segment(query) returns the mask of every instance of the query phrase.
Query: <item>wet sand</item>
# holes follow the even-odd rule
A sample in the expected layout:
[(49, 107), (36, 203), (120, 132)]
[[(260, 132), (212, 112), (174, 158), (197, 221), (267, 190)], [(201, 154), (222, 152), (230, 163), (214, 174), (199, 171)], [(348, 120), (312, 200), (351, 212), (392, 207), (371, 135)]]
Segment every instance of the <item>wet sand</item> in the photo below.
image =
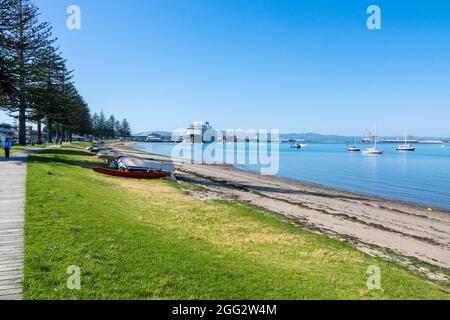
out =
[[(177, 179), (203, 186), (204, 191), (193, 192), (193, 195), (201, 199), (228, 199), (242, 201), (281, 214), (297, 224), (349, 241), (369, 253), (377, 248), (384, 249), (376, 254), (393, 254), (413, 258), (450, 271), (450, 212), (443, 210), (428, 211), (427, 207), (355, 193), (274, 177), (263, 176), (224, 165), (206, 165), (194, 164), (185, 160), (175, 160)], [(129, 155), (149, 159), (168, 161), (170, 158), (132, 149), (133, 143), (122, 147)]]

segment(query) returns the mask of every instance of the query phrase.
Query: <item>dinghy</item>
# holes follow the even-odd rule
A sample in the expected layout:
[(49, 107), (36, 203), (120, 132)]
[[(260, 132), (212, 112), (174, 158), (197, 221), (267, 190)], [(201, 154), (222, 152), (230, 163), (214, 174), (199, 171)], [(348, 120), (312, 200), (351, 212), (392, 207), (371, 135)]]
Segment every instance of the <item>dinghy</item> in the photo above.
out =
[(94, 168), (93, 170), (98, 173), (99, 173), (111, 176), (120, 177), (139, 179), (155, 179), (164, 178), (170, 176), (170, 172), (156, 171), (151, 171), (147, 172), (141, 171), (135, 171), (133, 172), (117, 170), (102, 168)]
[(117, 163), (119, 170), (132, 172), (135, 171), (147, 172), (148, 171), (160, 171), (167, 172), (171, 173), (175, 171), (175, 166), (171, 163), (161, 162), (128, 157), (130, 158), (119, 158)]
[(116, 151), (111, 151), (107, 150), (109, 151), (102, 151), (97, 153), (97, 156), (101, 159), (112, 161), (124, 156), (124, 154), (120, 152)]

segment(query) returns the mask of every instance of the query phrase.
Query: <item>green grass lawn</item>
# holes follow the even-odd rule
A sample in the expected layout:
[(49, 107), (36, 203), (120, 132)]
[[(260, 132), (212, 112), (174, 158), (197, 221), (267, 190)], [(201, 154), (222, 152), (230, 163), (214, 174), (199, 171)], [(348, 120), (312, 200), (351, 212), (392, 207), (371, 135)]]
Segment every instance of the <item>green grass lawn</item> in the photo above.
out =
[[(29, 157), (27, 184), (24, 299), (351, 299), (424, 299), (450, 298), (446, 288), (409, 272), (405, 268), (364, 254), (342, 242), (298, 228), (269, 213), (238, 203), (213, 201), (202, 202), (186, 195), (180, 186), (168, 181), (151, 181), (129, 180), (104, 176), (95, 173), (89, 168), (98, 163), (96, 159), (85, 152), (80, 146), (45, 151)], [(371, 264), (381, 267), (381, 283), (383, 290), (368, 290), (366, 270)], [(69, 290), (66, 285), (68, 267), (73, 265), (81, 267), (81, 290)]]
[[(9, 151), (12, 153), (20, 151), (23, 151), (28, 149), (39, 148), (43, 148), (46, 146), (44, 145), (37, 145), (33, 146), (29, 145), (25, 146), (21, 146), (15, 145), (17, 146), (13, 146), (13, 148)], [(3, 155), (4, 153), (4, 149), (2, 148), (0, 148), (0, 155)]]

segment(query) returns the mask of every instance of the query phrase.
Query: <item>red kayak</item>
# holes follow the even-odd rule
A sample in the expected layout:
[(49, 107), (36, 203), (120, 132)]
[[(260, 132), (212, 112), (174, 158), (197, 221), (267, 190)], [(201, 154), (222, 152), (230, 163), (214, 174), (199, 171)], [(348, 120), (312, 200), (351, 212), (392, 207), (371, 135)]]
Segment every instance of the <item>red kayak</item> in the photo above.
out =
[(99, 173), (112, 176), (121, 177), (140, 179), (157, 179), (167, 177), (170, 175), (168, 172), (159, 171), (141, 172), (129, 172), (103, 168), (94, 168), (93, 170), (98, 173)]

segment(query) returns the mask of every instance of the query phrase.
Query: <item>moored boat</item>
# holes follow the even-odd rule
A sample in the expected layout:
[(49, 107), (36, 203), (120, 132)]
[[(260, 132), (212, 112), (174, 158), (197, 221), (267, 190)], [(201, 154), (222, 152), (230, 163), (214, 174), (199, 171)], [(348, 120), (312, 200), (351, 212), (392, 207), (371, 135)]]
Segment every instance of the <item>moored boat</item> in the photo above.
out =
[(359, 152), (362, 150), (356, 146), (356, 137), (354, 140), (354, 144), (353, 147), (350, 147), (346, 150), (349, 152)]
[(368, 155), (379, 155), (383, 154), (383, 151), (375, 147), (371, 147), (373, 148), (368, 148), (362, 151), (363, 154)]
[(396, 148), (396, 151), (412, 152), (415, 151), (415, 147), (412, 147), (411, 144), (408, 143), (407, 136), (407, 129), (405, 129), (404, 136), (404, 144), (400, 145)]
[(411, 152), (415, 151), (415, 147), (414, 147), (409, 144), (402, 144), (404, 145), (399, 145), (396, 149), (396, 151), (407, 151)]
[(366, 155), (380, 155), (384, 153), (384, 151), (380, 149), (377, 148), (377, 134), (376, 125), (375, 127), (374, 143), (374, 147), (368, 148), (362, 151), (363, 154)]

